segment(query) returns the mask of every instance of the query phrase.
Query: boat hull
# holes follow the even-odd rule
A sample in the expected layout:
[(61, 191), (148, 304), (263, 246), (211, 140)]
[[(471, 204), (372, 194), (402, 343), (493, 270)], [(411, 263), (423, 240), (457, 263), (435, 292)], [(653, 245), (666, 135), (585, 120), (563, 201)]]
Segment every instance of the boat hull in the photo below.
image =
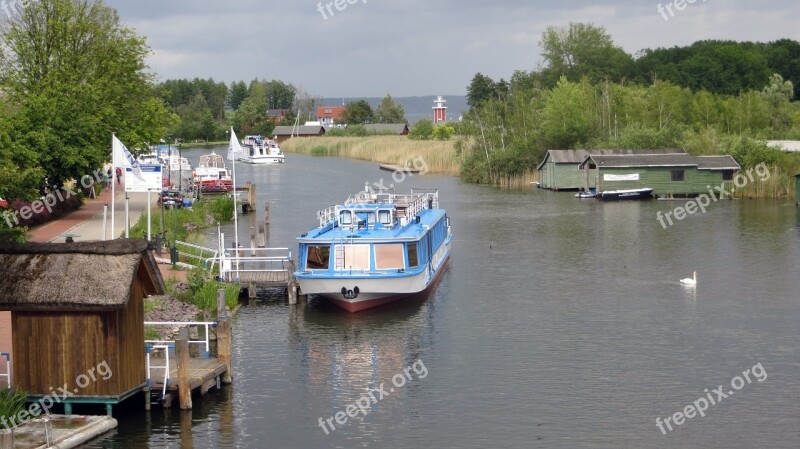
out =
[[(443, 272), (449, 261), (449, 254), (441, 263), (429, 282), (427, 271), (418, 275), (402, 278), (379, 279), (361, 278), (348, 278), (298, 279), (303, 294), (316, 295), (321, 297), (349, 312), (354, 313), (402, 300), (411, 300), (426, 297), (433, 289), (440, 279)], [(356, 287), (360, 290), (355, 298), (347, 298), (342, 292), (342, 287), (349, 292), (354, 292)]]
[(244, 158), (240, 161), (247, 163), (257, 165), (271, 165), (284, 163), (285, 158), (273, 157), (266, 157), (262, 158)]
[(635, 200), (645, 200), (652, 199), (653, 189), (647, 188), (649, 189), (642, 189), (622, 190), (601, 192), (597, 194), (597, 199), (603, 201), (612, 201)]

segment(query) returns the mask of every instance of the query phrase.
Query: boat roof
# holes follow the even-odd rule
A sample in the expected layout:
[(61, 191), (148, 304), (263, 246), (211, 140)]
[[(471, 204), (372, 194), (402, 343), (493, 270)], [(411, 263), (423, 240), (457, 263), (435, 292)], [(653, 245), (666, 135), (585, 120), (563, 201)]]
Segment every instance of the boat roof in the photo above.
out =
[[(438, 191), (427, 191), (423, 193), (413, 193), (409, 195), (387, 195), (383, 197), (377, 197), (373, 195), (371, 202), (362, 202), (363, 198), (355, 200), (351, 197), (348, 201), (319, 212), (320, 225), (297, 239), (304, 242), (327, 242), (339, 240), (345, 240), (349, 242), (390, 240), (397, 241), (412, 241), (417, 240), (446, 215), (445, 211), (438, 208)], [(393, 210), (392, 222), (391, 226), (386, 226), (376, 223), (372, 225), (360, 226), (356, 224), (350, 226), (338, 224), (340, 212), (349, 210), (357, 215), (373, 213), (382, 210)], [(403, 211), (403, 217), (398, 216), (399, 211)]]

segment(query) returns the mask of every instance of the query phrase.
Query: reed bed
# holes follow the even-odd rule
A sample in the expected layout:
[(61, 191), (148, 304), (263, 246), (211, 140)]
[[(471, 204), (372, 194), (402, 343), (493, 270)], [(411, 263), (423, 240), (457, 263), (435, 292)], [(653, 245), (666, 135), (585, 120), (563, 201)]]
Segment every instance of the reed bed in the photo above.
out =
[(460, 176), (461, 170), (461, 161), (455, 149), (455, 140), (440, 141), (436, 140), (420, 141), (410, 139), (404, 136), (370, 136), (366, 137), (327, 137), (299, 138), (291, 139), (281, 144), (281, 148), (287, 152), (306, 154), (317, 156), (339, 156), (375, 162), (382, 164), (403, 165), (407, 162), (413, 167), (419, 167), (420, 158), (426, 164), (428, 173), (455, 176)]

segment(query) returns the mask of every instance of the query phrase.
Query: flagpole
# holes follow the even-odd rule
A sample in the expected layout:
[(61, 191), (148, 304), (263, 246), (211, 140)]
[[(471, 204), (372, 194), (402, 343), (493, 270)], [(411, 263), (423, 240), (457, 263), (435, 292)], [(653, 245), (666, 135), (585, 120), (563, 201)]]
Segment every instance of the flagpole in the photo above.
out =
[[(234, 216), (235, 234), (234, 239), (236, 251), (237, 257), (238, 255), (239, 242), (238, 237), (238, 220), (237, 197), (236, 173), (235, 166), (236, 158), (238, 155), (234, 150), (234, 156), (232, 162), (232, 176), (233, 188), (234, 210)], [(231, 142), (228, 143), (233, 150), (233, 140), (236, 139), (233, 127), (231, 127)]]
[(115, 138), (115, 133), (112, 133), (112, 157), (111, 178), (110, 180), (112, 188), (112, 197), (111, 220), (111, 240), (115, 240), (115, 201), (116, 195), (115, 191), (116, 161), (116, 154), (114, 142)]

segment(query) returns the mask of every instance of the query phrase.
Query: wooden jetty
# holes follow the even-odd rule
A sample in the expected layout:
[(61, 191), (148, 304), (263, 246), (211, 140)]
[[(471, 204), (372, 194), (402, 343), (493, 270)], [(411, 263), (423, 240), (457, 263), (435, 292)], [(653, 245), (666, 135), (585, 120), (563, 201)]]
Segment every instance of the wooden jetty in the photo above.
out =
[[(216, 358), (205, 359), (201, 358), (189, 358), (188, 374), (185, 379), (179, 376), (179, 369), (176, 363), (171, 364), (169, 381), (164, 395), (159, 400), (164, 408), (171, 408), (173, 401), (179, 397), (181, 386), (188, 386), (189, 392), (198, 392), (203, 396), (213, 388), (221, 388), (222, 378), (227, 371), (227, 366)], [(160, 394), (164, 388), (164, 368), (153, 368), (151, 371), (153, 378), (149, 392)], [(152, 357), (150, 362), (161, 366), (165, 365), (166, 359), (162, 357)], [(182, 408), (185, 404), (181, 400)], [(190, 399), (188, 403), (191, 409)]]

